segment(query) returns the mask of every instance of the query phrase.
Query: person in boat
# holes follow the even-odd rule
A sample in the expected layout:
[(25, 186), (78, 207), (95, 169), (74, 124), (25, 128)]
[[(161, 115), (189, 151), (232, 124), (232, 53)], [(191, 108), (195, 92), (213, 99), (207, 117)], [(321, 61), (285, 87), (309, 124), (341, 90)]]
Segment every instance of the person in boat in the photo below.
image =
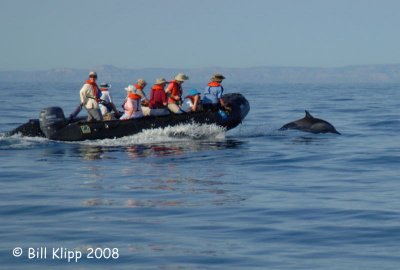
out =
[(180, 73), (175, 76), (175, 79), (170, 82), (165, 92), (169, 95), (168, 100), (168, 109), (172, 112), (178, 114), (183, 112), (180, 107), (182, 103), (182, 92), (183, 94), (182, 86), (183, 82), (189, 79), (189, 77), (183, 73)]
[(125, 120), (133, 118), (139, 118), (143, 117), (143, 114), (141, 106), (141, 97), (136, 90), (135, 86), (131, 85), (127, 85), (129, 86), (124, 89), (127, 91), (127, 96), (122, 106), (124, 110), (124, 114), (121, 116), (120, 120)]
[(103, 119), (100, 109), (99, 104), (101, 93), (99, 88), (96, 83), (97, 77), (97, 72), (91, 71), (88, 79), (83, 86), (80, 91), (80, 95), (81, 107), (85, 107), (88, 113), (87, 121), (102, 121)]
[(142, 100), (148, 101), (148, 100), (143, 90), (144, 90), (145, 86), (146, 88), (147, 82), (143, 79), (138, 79), (136, 84), (133, 85), (135, 89), (133, 90), (133, 94), (140, 96), (141, 100), (144, 101)]
[(146, 114), (146, 115), (155, 116), (159, 116), (166, 115), (170, 114), (170, 113), (167, 106), (168, 104), (168, 100), (167, 95), (165, 91), (165, 86), (167, 82), (164, 78), (158, 78), (152, 88), (151, 87), (149, 106), (149, 110)]
[[(111, 94), (110, 94), (109, 90), (112, 86), (108, 83), (101, 83), (100, 86), (101, 93), (100, 102), (99, 106), (104, 120), (111, 120), (119, 117), (121, 115), (120, 114), (112, 100)], [(114, 115), (111, 114), (112, 111), (114, 111)]]
[(181, 108), (183, 111), (188, 112), (194, 112), (199, 111), (201, 110), (200, 97), (200, 92), (199, 92), (195, 89), (190, 89), (188, 94), (183, 101)]
[(226, 108), (226, 107), (222, 98), (222, 97), (224, 90), (223, 86), (221, 84), (225, 77), (221, 74), (216, 73), (211, 77), (210, 81), (205, 89), (202, 100), (202, 103), (204, 110), (217, 110), (222, 108)]

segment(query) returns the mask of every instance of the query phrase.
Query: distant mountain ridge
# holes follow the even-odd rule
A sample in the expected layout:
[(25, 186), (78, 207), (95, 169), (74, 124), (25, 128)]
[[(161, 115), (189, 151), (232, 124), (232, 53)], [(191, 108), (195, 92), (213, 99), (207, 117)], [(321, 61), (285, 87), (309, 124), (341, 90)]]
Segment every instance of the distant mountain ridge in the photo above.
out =
[[(209, 80), (210, 76), (216, 72), (222, 73), (227, 78), (226, 83), (396, 83), (400, 82), (400, 64), (388, 64), (386, 65), (366, 65), (350, 66), (329, 68), (307, 67), (290, 67), (266, 66), (243, 68), (229, 68), (219, 67), (178, 69), (176, 68), (150, 68), (136, 69), (120, 68), (110, 65), (104, 65), (93, 68), (99, 75), (100, 81), (119, 82), (127, 83), (136, 81), (137, 78), (143, 78), (147, 80), (151, 83), (157, 78), (164, 77), (168, 80), (174, 77), (177, 72), (183, 72), (189, 75), (191, 83), (203, 83)], [(54, 68), (49, 70), (37, 71), (0, 71), (0, 82), (68, 82), (81, 81), (86, 79), (89, 69)]]

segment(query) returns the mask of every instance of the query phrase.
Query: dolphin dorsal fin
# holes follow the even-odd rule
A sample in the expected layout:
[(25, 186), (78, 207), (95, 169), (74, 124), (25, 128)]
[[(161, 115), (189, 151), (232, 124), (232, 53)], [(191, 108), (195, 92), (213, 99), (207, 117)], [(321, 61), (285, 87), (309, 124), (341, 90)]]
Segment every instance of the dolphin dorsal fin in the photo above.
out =
[(306, 109), (305, 111), (305, 118), (314, 118)]

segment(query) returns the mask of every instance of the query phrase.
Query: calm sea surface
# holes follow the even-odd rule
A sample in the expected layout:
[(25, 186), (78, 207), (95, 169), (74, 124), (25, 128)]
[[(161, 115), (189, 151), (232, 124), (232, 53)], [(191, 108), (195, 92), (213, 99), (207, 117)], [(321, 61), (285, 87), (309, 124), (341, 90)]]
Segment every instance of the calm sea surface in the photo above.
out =
[[(32, 118), (37, 118), (40, 109), (54, 105), (62, 106), (68, 115), (78, 103), (80, 84), (20, 83), (0, 83), (0, 269), (319, 269), (400, 269), (400, 85), (386, 84), (295, 84), (226, 86), (226, 92), (242, 92), (251, 103), (251, 111), (242, 125), (227, 133), (214, 126), (191, 125), (148, 131), (122, 139), (72, 143), (51, 141), (41, 138), (5, 137), (3, 133)], [(292, 131), (276, 131), (281, 125), (303, 117), (305, 108), (315, 116), (333, 124), (342, 135), (318, 135)], [(111, 90), (118, 107), (124, 97), (123, 85), (114, 84)], [(69, 256), (82, 254), (77, 262)], [(48, 258), (39, 258), (45, 252)]]

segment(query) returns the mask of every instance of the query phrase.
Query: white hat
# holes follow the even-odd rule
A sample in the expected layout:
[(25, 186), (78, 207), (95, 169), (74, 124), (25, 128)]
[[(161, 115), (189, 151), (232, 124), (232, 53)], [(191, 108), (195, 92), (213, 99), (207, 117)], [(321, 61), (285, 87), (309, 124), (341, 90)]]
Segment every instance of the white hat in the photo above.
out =
[(179, 73), (175, 76), (175, 80), (178, 81), (184, 81), (189, 79), (189, 77), (183, 73)]
[(136, 88), (132, 85), (127, 85), (129, 86), (124, 89), (129, 92), (133, 92), (135, 89)]

